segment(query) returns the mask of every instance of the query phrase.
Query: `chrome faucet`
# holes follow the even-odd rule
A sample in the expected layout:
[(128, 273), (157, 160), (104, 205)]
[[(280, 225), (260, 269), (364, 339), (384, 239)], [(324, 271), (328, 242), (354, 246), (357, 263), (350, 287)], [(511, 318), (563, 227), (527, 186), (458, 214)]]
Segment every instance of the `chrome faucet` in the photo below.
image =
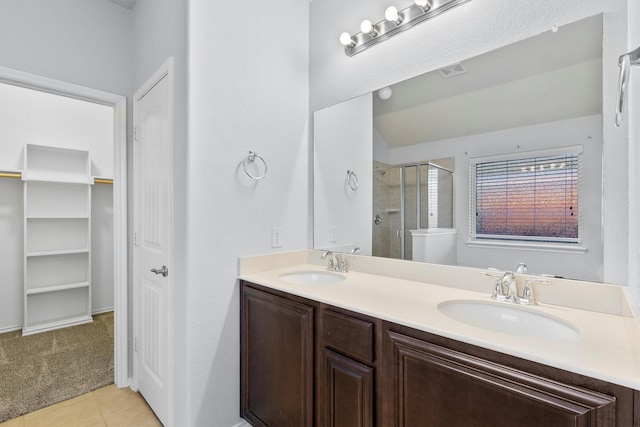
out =
[(517, 267), (516, 272), (518, 274), (526, 274), (528, 271), (527, 265), (523, 262), (520, 262)]
[(328, 256), (330, 257), (328, 263), (327, 271), (328, 270), (333, 271), (337, 271), (338, 267), (338, 259), (336, 255), (333, 251), (328, 250), (323, 253), (323, 254), (321, 258), (324, 259)]
[(544, 284), (549, 284), (552, 282), (546, 278), (540, 278), (528, 277), (525, 281), (525, 285), (522, 296), (519, 299), (519, 303), (525, 305), (535, 305), (536, 303), (533, 293), (533, 289), (532, 285), (535, 283)]
[(534, 305), (536, 304), (533, 292), (533, 284), (536, 283), (547, 284), (551, 283), (549, 279), (545, 278), (527, 277), (525, 281), (525, 285), (521, 296), (519, 293), (515, 276), (513, 272), (506, 272), (500, 276), (496, 276), (491, 273), (485, 273), (485, 275), (491, 275), (498, 278), (494, 284), (493, 292), (491, 298), (500, 301), (514, 303), (524, 305)]
[(345, 256), (340, 256), (332, 251), (328, 250), (323, 253), (321, 258), (324, 259), (328, 256), (330, 257), (329, 260), (327, 270), (331, 271), (340, 272), (348, 272), (348, 268), (346, 258)]
[(503, 274), (495, 283), (493, 291), (492, 298), (499, 301), (511, 302), (518, 303), (519, 301), (516, 280), (513, 272), (508, 271)]

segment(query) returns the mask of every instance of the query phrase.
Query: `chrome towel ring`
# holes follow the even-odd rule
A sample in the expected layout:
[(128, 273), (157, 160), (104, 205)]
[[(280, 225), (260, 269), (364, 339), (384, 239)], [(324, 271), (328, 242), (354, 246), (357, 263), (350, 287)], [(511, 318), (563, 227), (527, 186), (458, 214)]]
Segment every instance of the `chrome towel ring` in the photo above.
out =
[(357, 176), (355, 172), (350, 170), (347, 170), (347, 181), (350, 188), (354, 191), (356, 191), (359, 185), (359, 181)]
[[(245, 174), (252, 179), (257, 181), (262, 179), (266, 176), (268, 167), (266, 162), (263, 158), (253, 151), (249, 151), (249, 153), (247, 157), (243, 159), (243, 167)], [(260, 175), (254, 175), (250, 173), (247, 169), (247, 162), (255, 162), (258, 158), (264, 167), (264, 172)]]

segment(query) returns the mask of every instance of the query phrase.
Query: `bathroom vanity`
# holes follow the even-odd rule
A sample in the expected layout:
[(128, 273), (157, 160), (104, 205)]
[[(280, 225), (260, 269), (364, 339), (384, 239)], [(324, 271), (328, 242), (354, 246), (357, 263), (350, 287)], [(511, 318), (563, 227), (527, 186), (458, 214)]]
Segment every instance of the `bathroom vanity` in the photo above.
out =
[[(259, 257), (241, 261), (241, 415), (254, 426), (445, 426), (462, 425), (489, 426), (640, 426), (640, 378), (637, 354), (637, 323), (623, 301), (615, 301), (621, 288), (577, 283), (575, 289), (598, 295), (606, 312), (552, 304), (562, 294), (535, 289), (541, 303), (525, 311), (572, 326), (570, 331), (542, 325), (543, 335), (523, 324), (523, 333), (481, 327), (448, 316), (443, 308), (453, 301), (468, 304), (490, 304), (491, 278), (482, 277), (478, 270), (357, 257), (351, 259), (353, 270), (345, 274), (327, 272), (317, 250)], [(430, 284), (453, 279), (456, 272), (463, 283), (476, 276), (478, 289)], [(432, 273), (419, 281), (407, 276), (421, 276), (430, 269)], [(552, 283), (548, 287), (563, 288), (563, 283)], [(611, 303), (604, 302), (603, 294), (611, 296)]]

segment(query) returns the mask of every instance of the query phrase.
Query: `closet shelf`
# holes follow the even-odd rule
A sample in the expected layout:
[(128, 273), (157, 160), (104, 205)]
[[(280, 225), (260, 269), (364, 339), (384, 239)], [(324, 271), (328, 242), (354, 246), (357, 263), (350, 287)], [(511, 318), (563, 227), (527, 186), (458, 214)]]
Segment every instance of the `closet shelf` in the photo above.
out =
[(77, 316), (70, 316), (48, 321), (38, 322), (31, 323), (29, 326), (25, 326), (22, 331), (22, 335), (24, 336), (64, 327), (82, 324), (92, 322), (93, 320), (92, 315), (83, 315)]
[(26, 291), (27, 295), (32, 295), (59, 291), (89, 287), (89, 282), (81, 282), (77, 283), (71, 283), (58, 285), (44, 286), (40, 287), (30, 288)]
[(76, 216), (66, 215), (57, 216), (45, 215), (30, 215), (25, 217), (28, 220), (54, 220), (67, 219), (71, 220), (76, 219), (89, 219), (89, 216), (83, 215)]
[(22, 174), (22, 181), (43, 182), (61, 184), (76, 184), (80, 185), (93, 184), (93, 179), (88, 179), (84, 177), (80, 178), (70, 177), (66, 177), (58, 175), (50, 175), (42, 174), (26, 173), (26, 172)]
[(41, 181), (64, 183), (64, 182), (90, 184), (92, 183), (90, 171), (90, 157), (88, 151), (58, 147), (27, 144), (25, 148), (24, 163), (24, 167), (22, 179), (30, 181), (34, 180)]
[(91, 167), (89, 151), (26, 144), (24, 154), (24, 169), (22, 174), (24, 201), (24, 287), (24, 312), (23, 335), (39, 332), (91, 321), (91, 186), (94, 180), (90, 173)]
[(43, 257), (47, 256), (66, 255), (76, 254), (89, 253), (89, 249), (71, 249), (69, 250), (43, 251), (33, 252), (27, 252), (26, 254), (27, 258), (32, 257)]

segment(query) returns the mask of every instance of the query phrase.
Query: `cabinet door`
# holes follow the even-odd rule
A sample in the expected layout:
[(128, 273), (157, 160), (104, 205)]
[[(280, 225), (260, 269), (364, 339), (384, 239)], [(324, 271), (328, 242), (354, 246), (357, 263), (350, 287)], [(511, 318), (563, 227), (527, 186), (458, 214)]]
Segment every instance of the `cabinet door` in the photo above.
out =
[(588, 390), (566, 385), (497, 364), (394, 332), (388, 332), (389, 346), (387, 355), (386, 368), (391, 376), (388, 383), (392, 385), (390, 407), (392, 412), (389, 425), (410, 426), (517, 426), (521, 427), (534, 426), (593, 426), (615, 426), (615, 398)]
[(313, 308), (245, 286), (242, 289), (241, 380), (242, 384), (241, 403), (241, 415), (255, 426), (286, 427), (312, 426), (313, 413)]
[(323, 352), (324, 378), (322, 378), (322, 393), (324, 412), (324, 420), (323, 425), (327, 427), (364, 427), (373, 425), (373, 369), (367, 366), (325, 348)]

